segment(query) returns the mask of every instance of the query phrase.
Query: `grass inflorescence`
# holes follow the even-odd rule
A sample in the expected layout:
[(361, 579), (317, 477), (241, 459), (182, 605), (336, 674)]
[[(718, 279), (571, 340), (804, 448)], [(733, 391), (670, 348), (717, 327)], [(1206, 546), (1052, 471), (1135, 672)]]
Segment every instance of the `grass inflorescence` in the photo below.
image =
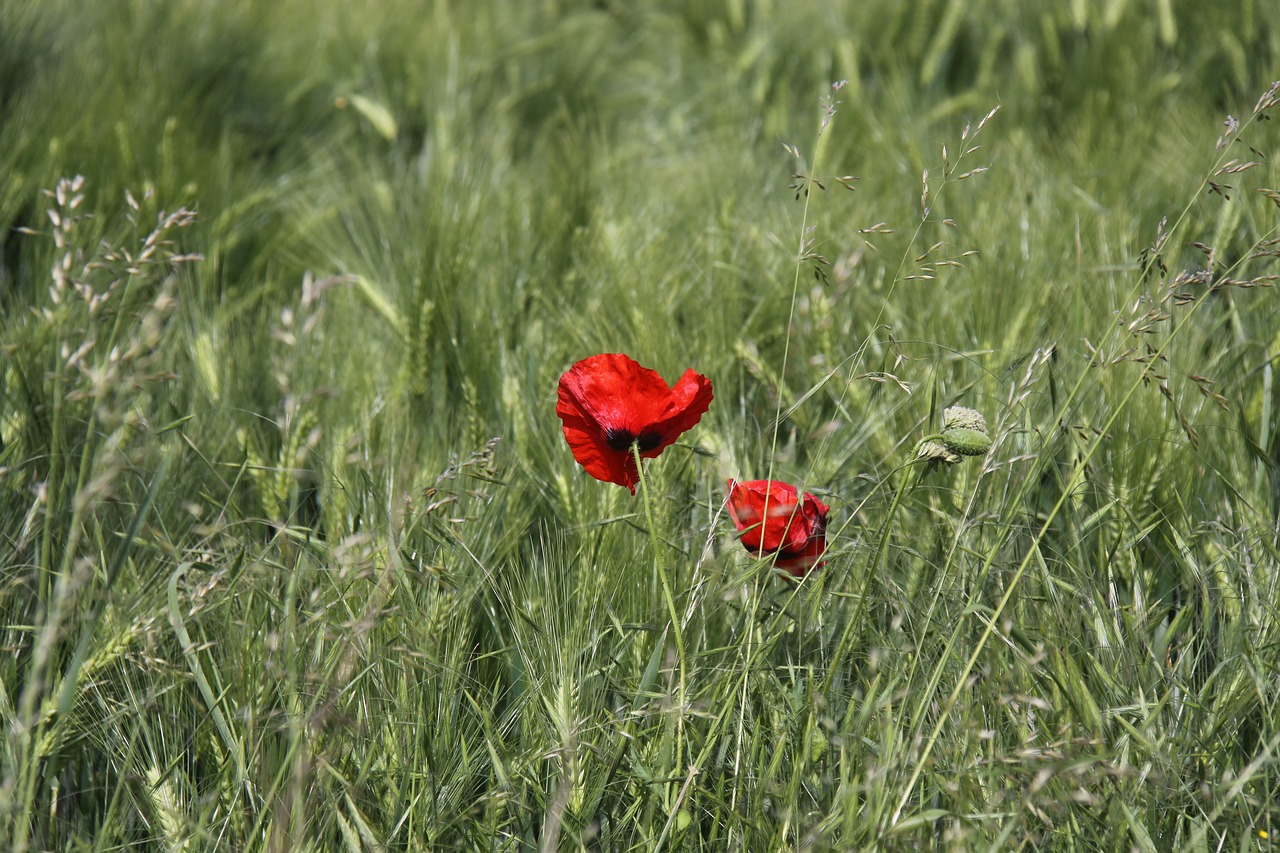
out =
[[(0, 9), (0, 709), (0, 838), (13, 850), (433, 850), (1264, 849), (1280, 828), (1280, 393), (1276, 380), (1280, 238), (1280, 24), (1257, 3), (1061, 4), (675, 2), (283, 3), (108, 2), (87, 8), (60, 0)], [(690, 367), (714, 383), (714, 402), (657, 458), (638, 458), (639, 493), (588, 477), (567, 448), (556, 412), (558, 378), (593, 353), (626, 353), (670, 382)], [(744, 545), (725, 484), (762, 482), (810, 508), (808, 553)]]

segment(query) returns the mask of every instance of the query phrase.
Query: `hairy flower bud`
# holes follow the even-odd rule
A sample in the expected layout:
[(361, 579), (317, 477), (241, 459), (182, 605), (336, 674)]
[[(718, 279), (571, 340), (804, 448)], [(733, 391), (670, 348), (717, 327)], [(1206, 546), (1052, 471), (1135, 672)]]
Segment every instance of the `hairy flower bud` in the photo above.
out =
[(945, 430), (942, 434), (942, 441), (948, 451), (966, 456), (980, 456), (985, 455), (992, 445), (992, 439), (984, 432), (969, 428), (953, 428)]

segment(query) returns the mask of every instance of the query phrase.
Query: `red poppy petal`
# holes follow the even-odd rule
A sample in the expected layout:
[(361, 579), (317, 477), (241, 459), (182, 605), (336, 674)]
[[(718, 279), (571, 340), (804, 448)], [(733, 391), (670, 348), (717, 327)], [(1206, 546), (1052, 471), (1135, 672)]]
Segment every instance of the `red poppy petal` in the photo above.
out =
[(796, 579), (802, 578), (811, 570), (825, 565), (820, 559), (826, 548), (826, 519), (830, 508), (812, 495), (806, 492), (803, 497), (802, 511), (805, 535), (802, 541), (790, 541), (787, 546), (781, 550), (776, 565)]
[(689, 368), (669, 393), (670, 400), (662, 417), (654, 422), (638, 426), (640, 432), (649, 431), (658, 433), (661, 437), (660, 444), (642, 454), (647, 458), (657, 457), (661, 451), (675, 442), (679, 436), (697, 424), (708, 409), (713, 399), (711, 380)]
[(626, 466), (627, 458), (609, 447), (603, 430), (598, 423), (581, 405), (578, 396), (572, 392), (572, 386), (567, 373), (560, 381), (556, 411), (562, 422), (564, 436), (576, 461), (584, 467), (590, 475), (603, 481), (616, 483), (632, 489), (635, 479), (630, 477)]
[(561, 400), (567, 395), (574, 401), (575, 407), (583, 416), (599, 425), (602, 430), (610, 428), (627, 429), (638, 435), (641, 427), (664, 417), (671, 399), (671, 389), (657, 372), (644, 367), (624, 354), (604, 353), (576, 362), (560, 379)]
[(779, 550), (786, 552), (804, 551), (812, 538), (825, 535), (825, 518), (829, 510), (827, 506), (806, 492), (785, 533), (785, 542)]
[(794, 554), (781, 553), (775, 564), (780, 569), (797, 580), (801, 579), (812, 569), (821, 567), (824, 563), (820, 559), (825, 550), (826, 544), (825, 530), (810, 536), (801, 552)]
[(804, 509), (806, 516), (818, 518), (825, 520), (830, 511), (829, 507), (811, 494), (806, 492), (804, 495)]
[(805, 548), (813, 532), (812, 522), (803, 511), (803, 505), (799, 503), (787, 505), (780, 501), (775, 502), (771, 500), (768, 509), (771, 524), (766, 526), (766, 545), (773, 541), (777, 541), (776, 551), (787, 553), (800, 551)]
[(741, 541), (747, 549), (762, 556), (786, 547), (801, 548), (810, 534), (802, 513), (796, 512), (800, 508), (797, 490), (789, 484), (779, 481), (758, 480), (739, 483), (730, 482), (729, 512), (737, 527), (742, 533)]
[(609, 446), (597, 424), (592, 420), (558, 405), (557, 411), (563, 423), (563, 432), (574, 458), (594, 478), (626, 487), (634, 494), (639, 478), (636, 463), (631, 453), (616, 451)]
[(595, 478), (625, 486), (634, 493), (639, 474), (631, 449), (618, 448), (619, 431), (640, 442), (645, 458), (655, 457), (682, 433), (697, 423), (712, 400), (711, 383), (704, 377), (689, 369), (672, 390), (658, 373), (639, 364), (624, 354), (606, 353), (589, 357), (574, 364), (559, 380), (557, 412), (564, 425), (564, 434), (576, 460)]
[(763, 558), (774, 555), (776, 566), (798, 580), (812, 569), (822, 565), (821, 556), (826, 548), (826, 517), (830, 509), (811, 494), (805, 492), (802, 497), (795, 487), (780, 481), (750, 481), (740, 484), (731, 480), (727, 483), (730, 493), (726, 506), (737, 527), (742, 532), (741, 541), (749, 551)]

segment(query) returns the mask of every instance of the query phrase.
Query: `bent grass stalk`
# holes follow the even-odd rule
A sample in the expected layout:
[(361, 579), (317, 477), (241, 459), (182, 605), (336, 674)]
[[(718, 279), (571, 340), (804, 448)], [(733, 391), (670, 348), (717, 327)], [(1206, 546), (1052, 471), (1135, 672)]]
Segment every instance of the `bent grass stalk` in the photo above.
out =
[[(1033, 538), (1007, 585), (1005, 592), (988, 616), (982, 617), (983, 629), (943, 705), (919, 755), (912, 773), (883, 832), (889, 831), (898, 821), (957, 700), (1004, 611), (1038, 552), (1041, 544), (1063, 507), (1081, 484), (1087, 467), (1137, 391), (1144, 386), (1146, 370), (1132, 382), (1082, 456), (1066, 485)], [(924, 719), (924, 710), (935, 694), (958, 633), (953, 631), (924, 691), (914, 719)], [(1174, 326), (1169, 335), (1155, 350), (1157, 355), (1163, 354), (1205, 301), (1203, 297), (1191, 305), (1185, 317)], [(988, 552), (979, 573), (984, 577), (989, 572), (1002, 545), (1011, 529), (1007, 528)], [(1068, 408), (1083, 389), (1089, 375), (1083, 372), (1066, 398), (1063, 408)], [(1019, 491), (1023, 493), (1031, 487), (1031, 480), (1026, 480)], [(1273, 228), (1266, 236), (1276, 233), (1277, 228)]]
[[(978, 149), (973, 140), (1001, 108), (999, 103), (983, 116), (971, 133), (967, 123), (962, 133), (960, 154), (954, 162), (950, 162), (943, 146), (944, 158), (942, 181), (930, 195), (927, 169), (923, 177), (924, 187), (921, 198), (921, 214), (904, 249), (871, 328), (879, 328), (886, 309), (899, 283), (904, 280), (912, 252), (943, 192), (948, 186), (985, 171), (985, 167), (958, 174), (963, 160)], [(890, 527), (904, 497), (909, 476), (904, 475), (881, 529), (875, 555), (864, 577), (856, 611), (850, 625), (856, 625), (866, 611), (865, 598), (886, 554)], [(801, 223), (800, 247), (797, 255), (780, 378), (785, 376), (802, 262), (804, 257), (807, 237), (810, 196), (809, 190), (816, 182), (811, 175), (804, 181), (805, 199)], [(826, 138), (825, 133), (835, 114), (834, 100), (821, 123), (815, 146), (814, 173)], [(780, 398), (775, 416), (768, 477), (772, 478), (772, 472), (782, 414), (782, 403)], [(847, 648), (850, 632), (845, 631), (829, 668), (828, 683)], [(851, 357), (845, 360), (851, 367), (860, 361), (871, 341), (870, 332)], [(911, 459), (899, 466), (889, 476), (920, 461), (914, 452)], [(931, 439), (943, 439), (941, 434), (922, 439), (916, 448)], [(842, 402), (849, 389), (847, 383), (840, 396)], [(923, 469), (913, 485), (918, 485), (923, 475)], [(830, 437), (823, 437), (824, 445)], [(801, 401), (812, 394), (812, 389)]]
[[(960, 164), (966, 156), (977, 150), (976, 146), (965, 148), (1001, 107), (997, 104), (978, 123), (971, 135), (967, 124), (961, 136), (961, 152), (954, 163), (946, 162), (945, 145), (943, 176), (942, 182), (931, 196), (928, 189), (928, 172), (924, 172), (924, 188), (921, 198), (921, 214), (901, 256), (897, 267), (871, 326), (873, 330), (879, 328), (886, 309), (899, 283), (903, 281), (912, 250), (918, 241), (933, 209), (944, 191), (950, 185), (985, 170), (972, 170), (956, 177)], [(866, 611), (866, 599), (871, 583), (881, 566), (886, 554), (891, 525), (904, 497), (909, 476), (904, 474), (881, 528), (874, 557), (863, 580), (856, 611), (849, 625), (856, 626)], [(828, 684), (847, 648), (851, 631), (846, 630), (842, 636), (828, 672)], [(911, 458), (892, 472), (890, 476), (921, 461), (918, 457), (919, 448), (926, 442), (944, 438), (941, 434), (928, 436), (918, 442)], [(852, 356), (847, 361), (851, 366), (861, 359), (871, 341), (870, 332)], [(922, 468), (912, 488), (916, 487), (925, 474)], [(840, 396), (841, 404), (848, 392), (848, 383)], [(869, 495), (861, 502), (860, 507), (869, 499)]]
[[(1001, 108), (998, 103), (973, 127), (967, 123), (960, 136), (961, 148), (955, 162), (951, 162), (944, 144), (942, 178), (941, 183), (931, 192), (928, 184), (929, 172), (925, 170), (922, 177), (923, 187), (920, 202), (920, 215), (899, 259), (898, 263), (867, 334), (851, 356), (846, 358), (818, 384), (824, 383), (847, 364), (850, 369), (850, 380), (858, 377), (853, 371), (870, 345), (875, 332), (881, 328), (885, 312), (899, 285), (908, 278), (906, 272), (913, 256), (913, 248), (919, 241), (926, 224), (932, 221), (929, 216), (937, 206), (944, 192), (949, 186), (987, 171), (988, 167), (979, 167), (960, 173), (962, 161), (981, 147), (971, 143)], [(802, 257), (808, 210), (808, 196), (806, 196), (805, 218), (802, 222)], [(892, 233), (891, 229), (880, 232), (880, 226), (873, 226), (860, 233)], [(845, 388), (841, 391), (838, 402), (842, 407), (850, 384), (846, 382)], [(952, 261), (936, 262), (937, 266), (961, 266), (960, 262)], [(920, 263), (941, 243), (914, 259)], [(815, 391), (816, 386), (797, 402), (796, 407)], [(796, 271), (796, 287), (798, 288), (800, 265), (798, 260)], [(941, 223), (955, 227), (955, 222), (945, 218)], [(823, 446), (831, 439), (828, 435), (823, 440)], [(976, 252), (966, 251), (961, 256), (967, 256)], [(796, 293), (793, 289), (793, 306)], [(903, 386), (909, 395), (910, 388)], [(788, 344), (790, 327), (788, 323)]]
[[(773, 481), (778, 440), (783, 414), (783, 400), (782, 389), (788, 366), (801, 272), (807, 239), (809, 215), (814, 178), (826, 138), (826, 132), (835, 113), (833, 103), (827, 111), (818, 131), (810, 173), (803, 183), (805, 199), (802, 209), (799, 241), (797, 247), (792, 286), (784, 337), (782, 361), (779, 371), (777, 401), (773, 420), (766, 480)], [(740, 696), (739, 707), (745, 709), (749, 677), (757, 657), (763, 653), (763, 642), (756, 644), (756, 630), (752, 627), (755, 623), (763, 590), (758, 580), (754, 585), (747, 614), (744, 665), (738, 692)], [(739, 715), (734, 763), (736, 767), (740, 766), (745, 730), (745, 711)], [(762, 510), (762, 518), (768, 518), (769, 498), (767, 493)], [(737, 787), (731, 793), (731, 808), (736, 807)], [(772, 627), (780, 616), (775, 616)]]
[[(779, 372), (779, 393), (773, 421), (769, 459), (766, 478), (772, 481), (783, 412), (782, 386), (788, 365), (801, 273), (808, 243), (810, 205), (815, 179), (829, 128), (836, 112), (833, 93), (815, 139), (814, 157), (807, 176), (801, 184), (805, 197), (801, 218), (800, 232), (784, 339), (782, 362)], [(946, 187), (977, 172), (970, 172), (956, 178), (960, 162), (977, 147), (962, 150), (957, 161), (944, 167), (943, 181), (930, 198), (925, 172), (925, 187), (921, 201), (921, 215), (903, 253), (872, 328), (878, 328), (886, 307), (898, 283), (903, 280), (913, 246), (917, 243), (937, 199)], [(905, 494), (910, 476), (904, 473), (880, 532), (876, 553), (864, 576), (855, 612), (848, 625), (856, 626), (866, 611), (867, 595), (887, 551), (890, 527)], [(746, 662), (740, 685), (741, 701), (745, 707), (748, 678), (755, 661), (764, 651), (764, 643), (755, 644), (755, 631), (749, 628), (747, 634)], [(840, 641), (827, 669), (826, 688), (847, 650), (853, 631), (843, 631)], [(762, 591), (757, 583), (749, 606), (748, 625), (754, 624)], [(869, 334), (849, 361), (853, 363), (860, 359), (871, 339)], [(974, 137), (999, 109), (999, 104), (984, 116), (974, 131)], [(743, 721), (740, 715), (737, 741), (740, 749), (743, 741)], [(919, 461), (914, 457), (898, 467), (899, 472)], [(781, 610), (769, 624), (772, 632), (781, 617)], [(961, 143), (971, 141), (967, 125)], [(762, 513), (767, 519), (769, 501), (767, 496)], [(798, 593), (798, 587), (792, 591), (791, 599)], [(923, 475), (916, 476), (916, 486)]]
[[(805, 197), (801, 218), (799, 240), (796, 253), (792, 286), (784, 337), (782, 361), (779, 371), (777, 402), (773, 419), (771, 440), (766, 479), (772, 481), (777, 449), (777, 445), (783, 414), (783, 389), (789, 359), (802, 267), (806, 254), (809, 214), (813, 187), (817, 185), (815, 177), (825, 143), (828, 137), (826, 132), (834, 119), (837, 102), (834, 98), (834, 91), (838, 91), (842, 84), (836, 84), (828, 102), (815, 139), (814, 156), (809, 172), (800, 185)], [(768, 518), (769, 499), (767, 495), (763, 507), (762, 518)]]
[[(980, 617), (984, 628), (942, 705), (915, 762), (914, 767), (887, 822), (878, 828), (880, 838), (897, 826), (954, 707), (1000, 619), (1036, 555), (1049, 530), (1068, 500), (1080, 486), (1088, 466), (1137, 392), (1145, 383), (1152, 368), (1148, 364), (1131, 383), (1081, 457), (1066, 485), (1046, 516), (1008, 582), (1004, 593), (989, 615)], [(924, 720), (927, 706), (932, 702), (959, 633), (953, 631), (921, 697), (913, 720)], [(1156, 360), (1163, 355), (1193, 319), (1212, 291), (1207, 292), (1190, 304), (1185, 315), (1174, 323), (1164, 340), (1152, 348)], [(1226, 158), (1226, 154), (1221, 154), (1168, 233), (1172, 235), (1182, 227), (1196, 199)], [(1007, 527), (988, 552), (980, 569), (980, 577), (986, 577), (1011, 530)], [(1067, 410), (1084, 389), (1089, 373), (1082, 372), (1062, 404)], [(1263, 113), (1256, 109), (1248, 120), (1231, 135), (1235, 139)], [(1280, 226), (1274, 226), (1259, 238), (1259, 242), (1269, 239), (1280, 230)], [(1240, 267), (1248, 253), (1242, 253), (1241, 258), (1228, 268), (1228, 273)], [(1031, 486), (1031, 480), (1025, 480), (1018, 491), (1022, 497)], [(1153, 257), (1144, 264), (1143, 272), (1156, 262)], [(1264, 752), (1275, 747), (1272, 742)]]
[[(813, 161), (802, 184), (805, 200), (803, 204), (792, 286), (784, 337), (782, 361), (779, 371), (777, 401), (770, 440), (769, 456), (765, 480), (773, 481), (779, 434), (783, 416), (783, 397), (782, 390), (788, 364), (803, 261), (806, 250), (810, 206), (817, 169), (827, 137), (826, 133), (836, 113), (834, 95), (832, 94), (816, 136)], [(758, 659), (765, 651), (764, 635), (757, 641), (756, 620), (763, 590), (758, 578), (749, 599), (743, 660), (744, 664), (738, 686), (734, 692), (739, 694), (739, 709), (734, 764), (736, 769), (741, 766), (742, 751), (745, 735), (745, 713), (750, 674)], [(783, 615), (781, 609), (770, 622), (770, 637)], [(762, 519), (768, 519), (769, 497), (767, 493), (762, 509)], [(736, 808), (737, 786), (732, 789), (730, 807)], [(798, 585), (792, 590), (791, 599), (798, 593)], [(777, 560), (775, 554), (769, 562)]]
[[(1127, 404), (1143, 383), (1141, 376), (1133, 382), (1082, 457), (1066, 486), (1046, 517), (1009, 580), (1004, 594), (988, 616), (982, 617), (983, 629), (968, 658), (955, 680), (955, 684), (939, 710), (936, 722), (926, 738), (910, 776), (886, 825), (881, 826), (879, 835), (887, 834), (898, 822), (959, 697), (1006, 607), (1032, 562), (1050, 528), (1067, 501), (1079, 486), (1087, 466)], [(953, 631), (924, 691), (912, 720), (924, 720), (927, 706), (932, 702), (959, 632)], [(990, 549), (980, 570), (980, 576), (985, 576), (990, 569), (1011, 528), (1006, 528), (999, 539)], [(1066, 399), (1065, 407), (1069, 407), (1085, 385), (1088, 374), (1083, 372)], [(1021, 493), (1030, 488), (1029, 479), (1022, 484)], [(1169, 344), (1166, 340), (1161, 351)]]

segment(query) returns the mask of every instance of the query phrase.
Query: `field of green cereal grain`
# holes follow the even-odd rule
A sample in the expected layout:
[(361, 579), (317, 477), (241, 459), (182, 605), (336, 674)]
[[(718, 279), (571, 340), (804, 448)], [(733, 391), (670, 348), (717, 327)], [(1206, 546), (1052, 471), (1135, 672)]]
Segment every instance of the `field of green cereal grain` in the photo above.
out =
[[(919, 0), (385, 0), (277, 0), (0, 0), (0, 847), (17, 851), (420, 851), (1269, 850), (1280, 829), (1280, 88), (1280, 18), (1265, 0)], [(591, 477), (571, 454), (556, 411), (560, 376), (597, 353), (625, 353), (672, 383), (691, 368), (715, 386), (710, 409), (645, 468), (639, 492)], [(795, 582), (743, 547), (726, 506), (726, 480), (785, 480), (829, 507), (823, 564)], [(957, 404), (984, 415), (991, 447), (953, 463), (916, 454)]]

